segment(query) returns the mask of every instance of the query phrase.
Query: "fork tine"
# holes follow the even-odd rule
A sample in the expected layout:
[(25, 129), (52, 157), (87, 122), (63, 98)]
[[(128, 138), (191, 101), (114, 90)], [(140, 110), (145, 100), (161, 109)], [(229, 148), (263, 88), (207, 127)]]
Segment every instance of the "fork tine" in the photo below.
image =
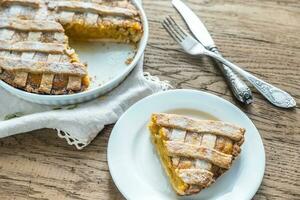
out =
[(182, 39), (175, 31), (166, 19), (162, 22), (163, 27), (166, 29), (170, 36), (172, 36), (172, 37), (176, 42), (180, 43), (182, 40)]
[(172, 19), (169, 15), (167, 18), (166, 16), (165, 22), (172, 31), (175, 35), (176, 34), (177, 37), (180, 38), (181, 42), (182, 41), (185, 39), (186, 35), (181, 32), (183, 31), (178, 30), (178, 27), (176, 27), (176, 23), (174, 26), (174, 20), (172, 20)]
[(165, 18), (162, 23), (164, 27), (167, 31), (174, 39), (174, 40), (178, 42), (179, 45), (183, 48), (186, 53), (193, 55), (200, 55), (205, 54), (205, 50), (204, 46), (200, 43), (192, 36), (188, 33), (176, 23), (172, 17), (169, 16)]
[(176, 32), (177, 32), (184, 38), (188, 35), (187, 32), (182, 29), (175, 21), (171, 16), (168, 16), (167, 19), (171, 25), (172, 25)]

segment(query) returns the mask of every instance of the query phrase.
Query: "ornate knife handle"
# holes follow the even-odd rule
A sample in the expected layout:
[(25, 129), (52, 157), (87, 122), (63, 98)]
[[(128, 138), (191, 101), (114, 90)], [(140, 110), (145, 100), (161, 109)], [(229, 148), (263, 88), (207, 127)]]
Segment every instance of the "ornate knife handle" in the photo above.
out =
[[(252, 93), (250, 89), (245, 83), (245, 82), (240, 79), (230, 68), (220, 63), (218, 65), (221, 70), (223, 73), (227, 81), (227, 82), (231, 89), (235, 97), (241, 102), (247, 104), (251, 104), (253, 101)], [(214, 47), (209, 50), (220, 56), (222, 56), (221, 55), (217, 48), (215, 47)]]
[(213, 52), (207, 50), (203, 53), (214, 58), (221, 62), (233, 70), (238, 73), (246, 79), (270, 102), (274, 105), (283, 108), (291, 108), (296, 106), (296, 102), (291, 95), (290, 95), (286, 92), (258, 78), (234, 64), (227, 60), (221, 56)]

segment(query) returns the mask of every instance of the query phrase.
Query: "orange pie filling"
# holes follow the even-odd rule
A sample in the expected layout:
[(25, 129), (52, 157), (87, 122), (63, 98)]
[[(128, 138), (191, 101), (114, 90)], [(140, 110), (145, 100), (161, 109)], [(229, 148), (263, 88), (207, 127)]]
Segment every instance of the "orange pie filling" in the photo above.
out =
[(118, 23), (113, 23), (109, 21), (105, 21), (98, 24), (94, 25), (85, 24), (83, 20), (75, 20), (68, 24), (64, 25), (65, 30), (67, 35), (72, 39), (83, 41), (90, 40), (104, 40), (102, 39), (113, 41), (131, 43), (137, 43), (141, 38), (143, 33), (143, 29), (141, 23), (133, 21), (125, 21)]
[(179, 176), (175, 167), (173, 167), (171, 158), (168, 154), (167, 150), (165, 146), (166, 137), (166, 133), (164, 132), (164, 128), (159, 126), (155, 123), (156, 119), (155, 116), (152, 116), (152, 120), (149, 125), (149, 129), (150, 129), (152, 141), (156, 148), (162, 164), (169, 179), (172, 186), (177, 193), (183, 195), (188, 188), (190, 186), (184, 182)]

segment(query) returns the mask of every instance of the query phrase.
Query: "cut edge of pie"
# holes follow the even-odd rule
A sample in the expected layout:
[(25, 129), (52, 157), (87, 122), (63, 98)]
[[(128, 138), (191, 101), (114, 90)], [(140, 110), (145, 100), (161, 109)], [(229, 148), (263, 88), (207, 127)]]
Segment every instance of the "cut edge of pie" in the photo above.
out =
[(240, 146), (243, 145), (245, 129), (229, 123), (219, 121), (205, 120), (199, 120), (179, 115), (160, 113), (152, 114), (149, 125), (152, 141), (157, 151), (159, 158), (173, 188), (178, 195), (191, 195), (197, 193), (211, 185), (220, 176), (231, 167), (232, 162), (239, 154), (241, 150)]
[(62, 1), (54, 0), (4, 0), (0, 2), (0, 79), (16, 88), (24, 90), (31, 93), (54, 95), (73, 94), (87, 90), (90, 83), (86, 64), (81, 63), (74, 49), (69, 46), (69, 40), (78, 40), (82, 41), (99, 40), (105, 40), (137, 44), (143, 36), (143, 29), (139, 11), (129, 0), (103, 1), (96, 1), (92, 0), (86, 1), (66, 0)]

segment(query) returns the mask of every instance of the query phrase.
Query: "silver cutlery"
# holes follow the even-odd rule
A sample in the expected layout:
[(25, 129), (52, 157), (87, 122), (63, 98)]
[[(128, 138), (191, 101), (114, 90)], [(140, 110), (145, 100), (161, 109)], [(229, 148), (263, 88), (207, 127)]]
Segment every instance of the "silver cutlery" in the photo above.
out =
[[(187, 6), (180, 0), (173, 0), (172, 3), (173, 5), (181, 15), (191, 31), (198, 41), (208, 50), (212, 51), (221, 56), (221, 54), (215, 44), (210, 34), (203, 23), (202, 23), (200, 18)], [(218, 65), (226, 79), (228, 84), (232, 90), (234, 95), (240, 102), (248, 104), (252, 103), (253, 99), (251, 91), (249, 87), (228, 67), (219, 63)]]
[(242, 69), (236, 65), (227, 60), (221, 56), (213, 52), (208, 50), (199, 42), (195, 39), (178, 25), (176, 23), (171, 17), (167, 17), (162, 23), (164, 27), (167, 31), (174, 39), (174, 40), (178, 42), (185, 51), (188, 54), (196, 56), (201, 55), (205, 55), (213, 58), (219, 61), (230, 68), (234, 71), (242, 76), (252, 84), (262, 95), (274, 105), (283, 108), (291, 108), (296, 106), (295, 100), (286, 92), (258, 78)]

